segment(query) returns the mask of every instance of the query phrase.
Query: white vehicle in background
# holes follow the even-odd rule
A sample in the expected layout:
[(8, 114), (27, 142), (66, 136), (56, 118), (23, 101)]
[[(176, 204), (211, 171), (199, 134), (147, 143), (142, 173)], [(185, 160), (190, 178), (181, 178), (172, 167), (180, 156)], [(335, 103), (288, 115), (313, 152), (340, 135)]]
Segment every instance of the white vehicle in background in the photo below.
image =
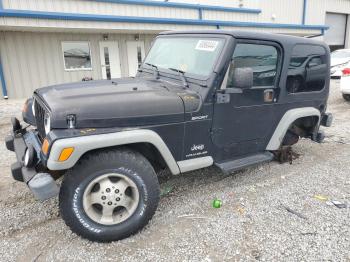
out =
[(340, 49), (331, 53), (331, 77), (334, 78), (338, 78), (342, 77), (342, 70), (346, 67), (350, 67), (350, 49)]
[(340, 82), (340, 89), (343, 95), (343, 97), (346, 101), (350, 101), (350, 66), (345, 68), (342, 71), (342, 76)]

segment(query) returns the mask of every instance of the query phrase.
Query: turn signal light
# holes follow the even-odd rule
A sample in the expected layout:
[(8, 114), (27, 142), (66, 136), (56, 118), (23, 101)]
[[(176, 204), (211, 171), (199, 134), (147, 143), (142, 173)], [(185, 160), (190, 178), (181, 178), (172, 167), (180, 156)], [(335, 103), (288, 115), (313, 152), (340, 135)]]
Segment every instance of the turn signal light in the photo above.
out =
[(72, 147), (68, 147), (70, 148), (65, 148), (62, 150), (58, 160), (60, 162), (66, 161), (72, 154), (74, 150), (74, 148)]
[(343, 76), (349, 76), (350, 74), (350, 68), (346, 68), (342, 70)]
[(46, 155), (47, 155), (49, 147), (49, 140), (48, 142), (47, 138), (45, 138), (42, 145), (42, 152)]

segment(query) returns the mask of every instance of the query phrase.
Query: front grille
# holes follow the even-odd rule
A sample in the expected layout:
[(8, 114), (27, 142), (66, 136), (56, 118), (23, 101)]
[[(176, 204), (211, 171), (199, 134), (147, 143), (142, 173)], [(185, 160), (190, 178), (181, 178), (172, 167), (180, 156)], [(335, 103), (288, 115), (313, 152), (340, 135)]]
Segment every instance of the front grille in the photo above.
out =
[(35, 117), (37, 129), (39, 133), (40, 138), (43, 139), (46, 137), (45, 129), (44, 124), (45, 113), (46, 113), (45, 109), (38, 100), (39, 99), (35, 98), (34, 107), (35, 113)]

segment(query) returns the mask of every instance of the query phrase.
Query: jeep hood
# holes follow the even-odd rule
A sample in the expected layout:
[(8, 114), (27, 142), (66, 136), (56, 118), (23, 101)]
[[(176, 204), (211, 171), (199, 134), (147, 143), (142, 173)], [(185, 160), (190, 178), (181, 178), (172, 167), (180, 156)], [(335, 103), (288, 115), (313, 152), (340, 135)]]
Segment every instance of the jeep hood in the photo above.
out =
[(35, 93), (49, 109), (51, 116), (51, 128), (67, 128), (67, 115), (76, 115), (76, 128), (122, 127), (139, 126), (180, 122), (184, 121), (184, 116), (185, 112), (192, 112), (198, 109), (201, 101), (200, 96), (196, 93), (188, 89), (184, 90), (181, 86), (171, 83), (158, 80), (139, 78), (125, 78), (121, 79), (82, 82), (58, 85), (37, 89)]

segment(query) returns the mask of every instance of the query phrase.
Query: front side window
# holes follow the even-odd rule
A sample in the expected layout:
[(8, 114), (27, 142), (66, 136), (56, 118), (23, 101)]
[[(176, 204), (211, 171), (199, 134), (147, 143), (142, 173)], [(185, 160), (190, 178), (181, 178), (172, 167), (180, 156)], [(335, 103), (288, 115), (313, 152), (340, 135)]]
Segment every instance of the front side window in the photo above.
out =
[(216, 38), (179, 37), (163, 37), (157, 39), (153, 45), (146, 58), (145, 63), (154, 65), (160, 69), (167, 69), (171, 68), (182, 71), (186, 73), (207, 77), (213, 70), (216, 61), (224, 45), (224, 39)]
[(237, 68), (251, 68), (253, 72), (253, 86), (257, 87), (262, 86), (274, 86), (276, 78), (277, 73), (278, 55), (278, 49), (274, 46), (258, 44), (242, 43), (238, 43), (236, 46), (229, 71), (228, 83), (227, 87), (234, 87), (232, 83), (234, 82), (233, 80), (234, 70)]
[(62, 48), (64, 60), (64, 64), (65, 70), (90, 70), (92, 69), (91, 58), (91, 54), (89, 42), (77, 42), (73, 41), (75, 42), (62, 42)]
[(325, 49), (323, 47), (315, 45), (305, 45), (297, 45), (293, 48), (292, 55), (289, 65), (287, 81), (286, 87), (288, 92), (291, 93), (309, 92), (318, 91), (322, 90), (324, 88), (326, 79), (328, 73), (327, 64), (327, 58)]

